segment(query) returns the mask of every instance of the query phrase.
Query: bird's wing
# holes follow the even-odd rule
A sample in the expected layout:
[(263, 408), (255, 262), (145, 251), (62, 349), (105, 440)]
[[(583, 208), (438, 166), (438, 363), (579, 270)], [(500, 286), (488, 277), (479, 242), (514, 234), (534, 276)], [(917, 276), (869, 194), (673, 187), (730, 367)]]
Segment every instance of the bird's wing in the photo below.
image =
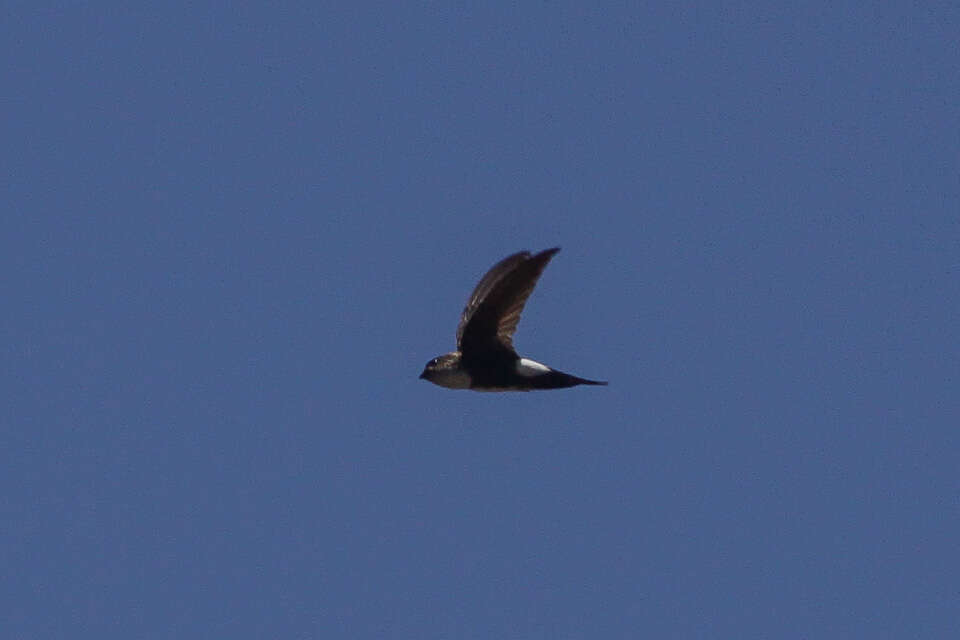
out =
[(509, 256), (492, 267), (476, 286), (463, 311), (457, 333), (457, 347), (462, 351), (495, 341), (512, 350), (512, 338), (520, 319), (525, 304), (547, 264), (560, 248), (552, 248), (533, 255), (525, 251)]

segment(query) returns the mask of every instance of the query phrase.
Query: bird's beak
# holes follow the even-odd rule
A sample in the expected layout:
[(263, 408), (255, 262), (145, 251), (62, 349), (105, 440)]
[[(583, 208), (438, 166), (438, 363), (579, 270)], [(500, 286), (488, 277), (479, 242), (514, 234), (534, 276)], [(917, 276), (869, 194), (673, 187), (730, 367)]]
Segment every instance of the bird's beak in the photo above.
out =
[(426, 370), (419, 375), (419, 379), (426, 379)]

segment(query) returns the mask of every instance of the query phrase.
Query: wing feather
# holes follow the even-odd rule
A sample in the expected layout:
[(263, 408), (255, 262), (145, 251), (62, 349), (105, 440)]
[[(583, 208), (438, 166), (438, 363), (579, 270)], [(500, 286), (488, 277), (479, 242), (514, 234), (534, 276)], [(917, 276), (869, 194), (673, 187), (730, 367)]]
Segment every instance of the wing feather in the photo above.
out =
[(512, 337), (516, 329), (526, 302), (534, 289), (540, 276), (552, 257), (558, 252), (560, 248), (552, 248), (533, 255), (526, 251), (509, 256), (492, 267), (476, 286), (463, 311), (457, 333), (457, 346), (462, 351), (468, 351), (474, 348), (483, 348), (494, 341), (513, 351)]

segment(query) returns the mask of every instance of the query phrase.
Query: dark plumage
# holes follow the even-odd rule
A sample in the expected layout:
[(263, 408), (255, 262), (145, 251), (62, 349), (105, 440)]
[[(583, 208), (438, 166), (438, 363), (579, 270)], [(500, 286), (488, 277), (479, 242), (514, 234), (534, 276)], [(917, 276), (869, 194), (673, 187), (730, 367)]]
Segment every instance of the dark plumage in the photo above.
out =
[(537, 362), (520, 357), (514, 349), (512, 340), (525, 304), (544, 269), (560, 248), (552, 248), (533, 255), (527, 251), (516, 253), (500, 261), (485, 274), (473, 291), (462, 313), (457, 332), (457, 351), (439, 356), (428, 363), (419, 378), (450, 388), (496, 391), (564, 388), (579, 385), (604, 385), (608, 383), (581, 378), (554, 370)]

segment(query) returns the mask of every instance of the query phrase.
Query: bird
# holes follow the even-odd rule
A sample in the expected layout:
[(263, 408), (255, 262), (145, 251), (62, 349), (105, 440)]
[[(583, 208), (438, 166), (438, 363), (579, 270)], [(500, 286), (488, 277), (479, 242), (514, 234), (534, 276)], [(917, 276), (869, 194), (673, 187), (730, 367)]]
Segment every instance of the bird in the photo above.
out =
[(526, 302), (548, 263), (560, 249), (555, 247), (535, 254), (525, 251), (512, 254), (494, 265), (481, 279), (470, 296), (462, 312), (456, 335), (457, 350), (433, 358), (425, 366), (419, 378), (446, 388), (497, 392), (557, 389), (583, 385), (608, 385), (605, 381), (590, 380), (559, 371), (541, 363), (518, 355), (514, 348), (512, 340)]

